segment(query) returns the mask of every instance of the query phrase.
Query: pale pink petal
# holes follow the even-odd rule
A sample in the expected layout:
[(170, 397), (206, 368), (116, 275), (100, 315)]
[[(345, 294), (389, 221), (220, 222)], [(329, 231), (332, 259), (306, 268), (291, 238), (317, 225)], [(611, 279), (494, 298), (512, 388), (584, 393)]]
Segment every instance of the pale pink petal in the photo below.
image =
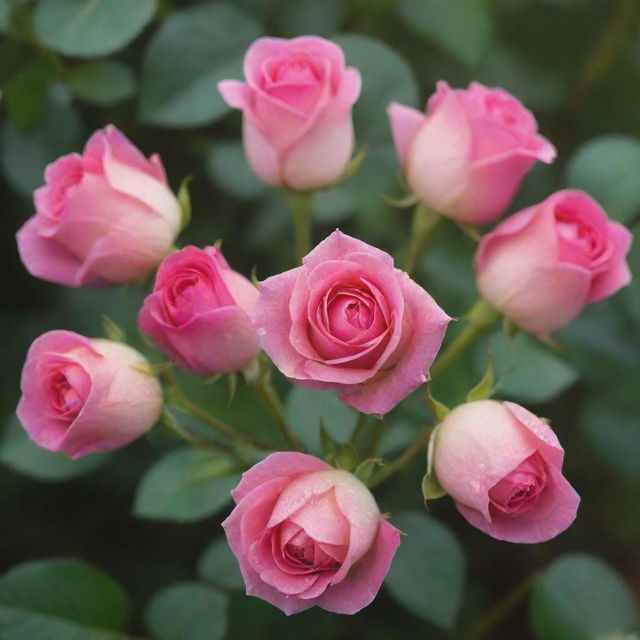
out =
[(238, 485), (232, 492), (234, 500), (238, 503), (246, 496), (257, 487), (275, 478), (290, 478), (302, 474), (331, 469), (330, 465), (314, 456), (296, 452), (278, 452), (269, 455), (263, 460), (252, 467), (242, 475), (242, 479)]
[(367, 553), (356, 566), (352, 567), (346, 578), (338, 584), (331, 586), (314, 602), (319, 606), (334, 613), (353, 614), (370, 604), (375, 597), (390, 567), (396, 551), (400, 543), (400, 532), (383, 518), (380, 523), (376, 539)]
[(588, 299), (589, 303), (596, 302), (613, 294), (631, 282), (632, 275), (625, 258), (630, 248), (633, 237), (630, 231), (625, 227), (617, 222), (609, 221), (607, 225), (607, 233), (613, 249), (609, 262), (609, 268), (602, 273), (596, 275), (593, 279)]
[(387, 112), (390, 122), (396, 151), (400, 164), (404, 167), (407, 162), (410, 143), (425, 119), (425, 114), (413, 108), (405, 106), (395, 102), (391, 102), (387, 108)]
[(34, 276), (52, 282), (68, 286), (78, 286), (82, 284), (79, 278), (82, 263), (72, 252), (52, 238), (44, 237), (39, 233), (40, 226), (38, 216), (32, 216), (21, 228), (16, 235), (18, 250), (21, 260), (29, 273)]
[(256, 125), (250, 117), (243, 118), (243, 137), (245, 150), (249, 164), (262, 181), (271, 186), (282, 186), (284, 178), (282, 177), (281, 163), (276, 149), (271, 142)]
[(218, 83), (217, 87), (219, 92), (224, 100), (230, 107), (242, 110), (250, 109), (251, 105), (252, 89), (246, 83), (235, 80), (225, 80)]

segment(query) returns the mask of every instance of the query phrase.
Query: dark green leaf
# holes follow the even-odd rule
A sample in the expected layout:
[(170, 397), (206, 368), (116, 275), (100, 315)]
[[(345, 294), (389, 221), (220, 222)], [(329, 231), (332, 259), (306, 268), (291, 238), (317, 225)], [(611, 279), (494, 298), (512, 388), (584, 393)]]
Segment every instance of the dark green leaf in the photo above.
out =
[(48, 559), (18, 565), (0, 578), (0, 636), (4, 640), (35, 640), (40, 638), (50, 640), (115, 640), (120, 637), (128, 614), (127, 598), (121, 587), (108, 576), (81, 561), (62, 559)]
[(628, 588), (618, 575), (602, 559), (584, 554), (567, 554), (560, 557), (547, 568), (535, 586), (531, 601), (531, 615), (534, 631), (538, 640), (584, 640), (611, 633), (623, 632), (632, 630), (637, 621), (633, 599)]
[(31, 441), (15, 416), (13, 416), (8, 423), (0, 443), (0, 461), (14, 470), (39, 480), (51, 482), (59, 482), (90, 473), (105, 463), (108, 459), (107, 454), (91, 454), (74, 460), (63, 453), (53, 453), (38, 446)]
[(108, 54), (123, 47), (136, 37), (152, 18), (156, 9), (156, 0), (83, 0), (41, 0), (36, 6), (34, 17), (34, 29), (36, 37), (44, 46), (69, 56), (88, 57)]
[(447, 630), (452, 629), (462, 598), (464, 585), (465, 563), (464, 557), (458, 541), (445, 525), (421, 512), (415, 511), (405, 511), (395, 515), (392, 521), (405, 534), (385, 582), (386, 587), (397, 601), (415, 615), (437, 626)]
[(132, 72), (125, 64), (117, 61), (101, 61), (86, 63), (75, 67), (69, 76), (69, 85), (74, 94), (81, 99), (87, 102), (104, 106), (109, 106), (123, 101), (133, 96), (136, 90), (136, 82)]
[(140, 116), (143, 121), (156, 125), (185, 127), (201, 125), (215, 121), (227, 113), (229, 109), (217, 90), (218, 81), (229, 78), (242, 78), (242, 59), (246, 49), (260, 34), (260, 27), (251, 17), (229, 4), (208, 2), (199, 5), (176, 11), (165, 21), (150, 43), (143, 61), (141, 89)]
[(230, 195), (240, 199), (253, 199), (262, 195), (267, 189), (266, 185), (260, 182), (248, 165), (245, 155), (243, 146), (241, 142), (230, 142), (228, 143), (218, 143), (212, 146), (206, 156), (206, 167), (211, 178)]
[(481, 59), (487, 50), (493, 35), (493, 27), (489, 10), (486, 3), (479, 0), (400, 0), (399, 7), (400, 15), (408, 28), (425, 37), (467, 66), (475, 66)]
[(409, 106), (416, 106), (418, 94), (417, 85), (409, 64), (396, 52), (387, 45), (373, 38), (357, 34), (338, 35), (332, 39), (344, 49), (347, 64), (356, 67), (361, 73), (363, 80), (362, 93), (354, 107), (354, 121), (356, 125), (358, 144), (366, 144), (370, 146), (391, 141), (391, 132), (386, 107), (390, 101), (396, 101)]
[(161, 519), (183, 521), (197, 521), (215, 513), (231, 501), (230, 490), (236, 486), (240, 478), (239, 474), (233, 473), (234, 465), (233, 460), (223, 453), (207, 451), (191, 448), (181, 448), (165, 455), (145, 473), (137, 490), (135, 499), (134, 512), (137, 516), (154, 519)]
[(612, 135), (592, 139), (579, 148), (570, 159), (566, 172), (566, 180), (568, 186), (585, 190), (596, 199), (612, 218), (624, 223), (630, 222), (634, 217), (640, 215), (640, 139), (617, 135)]
[(278, 10), (276, 20), (283, 34), (289, 37), (295, 37), (304, 34), (312, 34), (326, 37), (339, 30), (345, 18), (346, 4), (343, 0), (323, 0), (319, 2), (315, 0), (282, 0), (277, 4)]
[(342, 442), (348, 439), (357, 420), (357, 413), (342, 403), (334, 392), (313, 390), (295, 386), (286, 397), (285, 407), (287, 416), (294, 430), (308, 449), (317, 454), (322, 454), (319, 430), (321, 420), (327, 432), (335, 441)]
[(239, 590), (244, 589), (244, 582), (238, 566), (238, 563), (227, 542), (226, 538), (220, 537), (210, 544), (201, 556), (198, 562), (198, 573), (201, 578), (215, 586), (220, 588), (232, 590)]
[(228, 597), (212, 588), (198, 583), (178, 583), (164, 589), (155, 595), (145, 611), (145, 622), (149, 630), (157, 640), (219, 640), (225, 636), (227, 624)]

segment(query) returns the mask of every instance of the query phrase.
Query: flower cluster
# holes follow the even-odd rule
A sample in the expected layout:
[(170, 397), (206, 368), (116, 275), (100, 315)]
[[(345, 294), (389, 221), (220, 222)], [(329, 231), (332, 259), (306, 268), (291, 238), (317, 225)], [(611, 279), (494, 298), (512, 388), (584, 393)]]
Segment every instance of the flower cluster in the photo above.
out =
[[(137, 281), (156, 270), (154, 285), (138, 315), (138, 327), (170, 360), (169, 365), (207, 377), (244, 371), (259, 391), (265, 389), (265, 354), (293, 385), (338, 391), (340, 400), (362, 413), (382, 417), (427, 382), (452, 319), (408, 273), (396, 267), (390, 254), (337, 230), (307, 253), (300, 265), (255, 284), (229, 266), (218, 246), (174, 248), (182, 217), (158, 156), (147, 158), (111, 124), (91, 137), (82, 154), (65, 155), (46, 168), (45, 185), (34, 193), (36, 213), (16, 234), (21, 261), (34, 276), (67, 286), (99, 285)], [(365, 478), (301, 452), (277, 452), (250, 468), (232, 493), (236, 506), (223, 525), (250, 594), (264, 598), (290, 615), (316, 605), (337, 613), (354, 613), (373, 601), (400, 543), (399, 531), (382, 516)], [(227, 79), (218, 86), (228, 105), (242, 110), (244, 147), (250, 166), (266, 184), (303, 192), (330, 186), (344, 175), (355, 147), (352, 108), (359, 95), (361, 78), (336, 44), (315, 36), (290, 39), (261, 38), (247, 50), (243, 82)], [(406, 182), (422, 209), (467, 225), (483, 225), (497, 219), (509, 207), (523, 178), (537, 161), (553, 163), (556, 148), (539, 133), (535, 117), (510, 93), (473, 83), (466, 89), (453, 89), (441, 81), (423, 113), (395, 102), (387, 107), (397, 154)], [(487, 306), (522, 330), (542, 338), (569, 323), (588, 304), (612, 295), (632, 278), (625, 260), (632, 236), (584, 192), (565, 189), (504, 220), (481, 238), (475, 260), (478, 289)], [(549, 425), (519, 405), (484, 398), (458, 406), (441, 418), (431, 437), (429, 473), (471, 524), (496, 539), (522, 543), (544, 542), (565, 530), (575, 518), (580, 498), (562, 474), (563, 449)], [(90, 339), (68, 331), (51, 331), (34, 340), (23, 368), (18, 416), (29, 437), (42, 447), (74, 457), (120, 448), (151, 429), (163, 412), (163, 390), (158, 374), (167, 363), (152, 364), (131, 347), (114, 340)]]

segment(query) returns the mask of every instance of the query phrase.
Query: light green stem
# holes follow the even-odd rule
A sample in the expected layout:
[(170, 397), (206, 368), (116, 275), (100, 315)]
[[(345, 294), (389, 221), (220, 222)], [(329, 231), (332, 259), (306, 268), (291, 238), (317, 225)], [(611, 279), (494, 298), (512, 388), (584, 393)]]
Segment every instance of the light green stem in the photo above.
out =
[(460, 334), (443, 350), (430, 370), (431, 378), (434, 379), (444, 369), (460, 357), (463, 352), (480, 337), (490, 329), (500, 319), (500, 314), (481, 298), (473, 306), (466, 316), (466, 324)]
[(433, 240), (436, 232), (442, 220), (442, 216), (429, 209), (421, 203), (418, 203), (414, 211), (411, 232), (411, 238), (404, 269), (411, 276), (412, 276), (424, 251)]
[(367, 429), (368, 423), (368, 415), (363, 413), (359, 413), (358, 418), (350, 439), (350, 443), (356, 448), (358, 442)]
[(291, 448), (296, 451), (303, 451), (304, 449), (300, 442), (293, 432), (288, 420), (283, 406), (279, 396), (273, 386), (270, 380), (270, 376), (266, 375), (259, 380), (255, 387), (272, 415), (279, 430)]
[(296, 264), (301, 264), (302, 258), (308, 254), (311, 248), (311, 234), (313, 191), (300, 191), (288, 190), (287, 197), (293, 225), (296, 260)]
[(425, 428), (407, 448), (403, 453), (391, 462), (382, 466), (379, 470), (366, 485), (370, 488), (375, 487), (406, 466), (417, 453), (427, 446), (434, 427), (430, 426)]

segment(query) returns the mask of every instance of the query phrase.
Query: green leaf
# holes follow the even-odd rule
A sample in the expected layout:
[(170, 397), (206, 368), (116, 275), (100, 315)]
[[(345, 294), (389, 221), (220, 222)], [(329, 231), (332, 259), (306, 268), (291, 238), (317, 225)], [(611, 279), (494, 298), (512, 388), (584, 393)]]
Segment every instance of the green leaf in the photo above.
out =
[[(344, 49), (347, 65), (356, 67), (360, 72), (364, 80), (361, 94), (354, 107), (354, 119), (359, 144), (373, 145), (392, 142), (389, 120), (385, 110), (389, 102), (396, 101), (409, 106), (417, 106), (418, 88), (410, 66), (400, 55), (384, 43), (370, 37), (357, 34), (336, 35), (333, 40)], [(372, 183), (368, 183), (369, 191)]]
[(469, 391), (466, 398), (467, 402), (472, 402), (485, 399), (490, 398), (494, 391), (494, 370), (492, 353), (490, 349), (488, 358), (488, 362), (486, 370), (481, 380), (474, 388)]
[(145, 623), (151, 634), (158, 640), (219, 640), (224, 637), (227, 625), (228, 596), (202, 584), (185, 582), (172, 585), (162, 590), (154, 596), (145, 611)]
[(584, 554), (564, 554), (548, 567), (534, 587), (530, 607), (533, 629), (538, 640), (582, 640), (612, 633), (631, 631), (637, 622), (633, 599), (627, 586), (615, 572), (600, 558)]
[(63, 481), (90, 473), (104, 464), (108, 459), (108, 455), (102, 454), (91, 454), (74, 460), (63, 453), (53, 453), (38, 446), (31, 441), (14, 414), (8, 423), (0, 443), (0, 461), (14, 470), (38, 480), (53, 482)]
[(224, 537), (219, 537), (210, 544), (200, 557), (198, 561), (198, 574), (202, 579), (216, 587), (231, 590), (243, 590), (245, 585), (238, 564), (237, 560)]
[(116, 640), (123, 637), (120, 633), (127, 619), (129, 606), (123, 589), (107, 575), (80, 561), (68, 559), (47, 559), (22, 564), (10, 570), (0, 578), (0, 637), (5, 640)]
[(48, 96), (45, 100), (41, 117), (32, 131), (23, 132), (10, 122), (5, 120), (0, 131), (0, 160), (4, 176), (14, 189), (31, 198), (33, 190), (44, 183), (43, 173), (46, 165), (60, 156), (76, 149), (81, 136), (82, 126), (76, 111), (61, 100)]
[(250, 200), (261, 196), (268, 189), (255, 175), (248, 165), (245, 155), (243, 146), (241, 142), (229, 142), (227, 143), (217, 143), (211, 146), (206, 155), (205, 164), (208, 173), (215, 183), (232, 196), (244, 200)]
[(180, 448), (165, 455), (145, 473), (136, 492), (134, 507), (135, 515), (146, 518), (182, 521), (198, 521), (215, 513), (231, 501), (230, 490), (236, 486), (240, 478), (239, 474), (233, 473), (234, 463), (230, 457), (222, 453), (190, 448)]
[(283, 34), (288, 37), (296, 37), (302, 34), (311, 33), (315, 35), (327, 37), (339, 30), (346, 16), (346, 3), (342, 0), (323, 0), (319, 2), (315, 0), (282, 0), (277, 3), (278, 12), (276, 16), (277, 23)]
[(287, 395), (285, 403), (285, 411), (294, 431), (311, 452), (322, 455), (323, 449), (319, 429), (321, 421), (327, 433), (334, 441), (343, 442), (349, 437), (357, 420), (357, 413), (340, 402), (335, 392), (314, 390), (301, 387), (294, 387)]
[(144, 122), (164, 126), (187, 127), (211, 123), (230, 111), (217, 90), (218, 81), (229, 78), (242, 78), (242, 59), (247, 48), (261, 33), (260, 27), (251, 17), (229, 4), (207, 2), (199, 5), (176, 11), (167, 18), (154, 36), (145, 53), (142, 69), (140, 116)]
[[(512, 339), (508, 339), (501, 330), (497, 329), (491, 336), (495, 376), (498, 381), (500, 396), (511, 397), (532, 403), (548, 401), (562, 393), (578, 380), (580, 374), (573, 367), (557, 356), (547, 347), (543, 345), (527, 334), (523, 333), (517, 335)], [(475, 357), (476, 370), (483, 370), (486, 359), (485, 351), (479, 350)]]
[(358, 479), (365, 484), (372, 478), (374, 472), (382, 463), (382, 458), (371, 458), (363, 461), (357, 466), (353, 472)]
[(610, 135), (592, 139), (580, 147), (571, 157), (566, 170), (566, 182), (569, 187), (583, 189), (593, 196), (611, 217), (623, 223), (627, 223), (640, 214), (640, 139), (618, 135)]
[(39, 120), (43, 109), (47, 85), (55, 78), (56, 68), (52, 61), (48, 59), (39, 59), (21, 69), (11, 77), (3, 89), (3, 93), (7, 114), (11, 121), (22, 130), (31, 130)]
[(421, 512), (415, 511), (404, 511), (395, 515), (392, 523), (407, 535), (402, 541), (385, 582), (386, 587), (394, 598), (403, 606), (415, 615), (445, 630), (452, 630), (462, 599), (465, 570), (465, 562), (462, 550), (456, 538), (445, 525)]
[(481, 0), (399, 0), (399, 14), (407, 27), (430, 41), (465, 65), (471, 67), (477, 65), (487, 51), (493, 36), (493, 26), (489, 9), (486, 3)]
[(93, 104), (108, 106), (119, 103), (133, 96), (136, 90), (136, 81), (132, 72), (125, 64), (117, 61), (99, 61), (89, 62), (75, 67), (69, 75), (68, 82), (73, 93), (80, 99)]
[(99, 56), (111, 53), (123, 47), (137, 36), (152, 18), (156, 10), (156, 0), (82, 0), (40, 0), (35, 9), (34, 18), (34, 30), (36, 38), (46, 47), (65, 55), (83, 57)]

